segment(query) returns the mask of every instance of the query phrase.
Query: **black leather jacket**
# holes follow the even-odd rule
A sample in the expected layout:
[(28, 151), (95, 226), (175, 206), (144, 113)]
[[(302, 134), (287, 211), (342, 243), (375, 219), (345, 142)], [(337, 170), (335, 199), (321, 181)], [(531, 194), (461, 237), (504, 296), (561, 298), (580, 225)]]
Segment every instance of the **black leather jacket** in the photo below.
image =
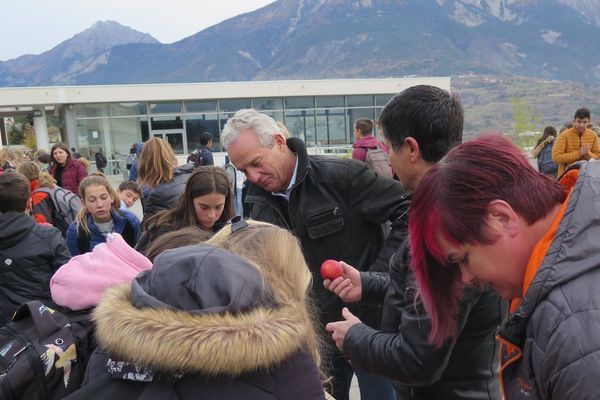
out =
[[(390, 234), (385, 249), (382, 223), (399, 217), (403, 211), (401, 198), (407, 194), (399, 182), (377, 175), (362, 162), (350, 159), (320, 156), (308, 156), (303, 142), (297, 138), (287, 139), (287, 146), (298, 156), (297, 178), (289, 197), (289, 202), (270, 193), (251, 183), (245, 201), (252, 204), (251, 218), (271, 223), (289, 229), (299, 238), (307, 263), (313, 274), (313, 291), (324, 322), (341, 320), (341, 308), (346, 305), (334, 294), (324, 288), (319, 270), (322, 262), (327, 259), (342, 260), (362, 271), (379, 271), (387, 273), (389, 256), (397, 249), (394, 231)], [(379, 326), (380, 314), (377, 308), (365, 307), (358, 309), (355, 304), (349, 308), (371, 326)]]
[[(497, 373), (498, 365), (495, 332), (501, 321), (503, 303), (497, 295), (489, 290), (484, 292), (471, 288), (466, 288), (460, 318), (458, 323), (459, 333), (455, 343), (447, 343), (438, 349), (427, 343), (430, 321), (420, 303), (415, 302), (416, 284), (412, 271), (409, 266), (409, 255), (408, 238), (390, 260), (390, 274), (362, 273), (363, 302), (381, 302), (385, 296), (380, 332), (361, 324), (355, 325), (348, 330), (344, 342), (344, 352), (355, 369), (374, 373), (393, 379), (399, 399), (501, 399)], [(396, 230), (407, 232), (406, 219), (402, 218), (394, 223)]]

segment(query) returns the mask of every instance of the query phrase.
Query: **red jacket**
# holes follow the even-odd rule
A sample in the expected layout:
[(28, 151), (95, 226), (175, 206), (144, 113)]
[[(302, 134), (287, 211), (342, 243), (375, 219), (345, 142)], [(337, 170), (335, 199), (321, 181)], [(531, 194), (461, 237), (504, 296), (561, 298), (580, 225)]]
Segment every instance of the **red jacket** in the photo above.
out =
[(31, 216), (35, 219), (37, 223), (44, 224), (53, 224), (52, 215), (53, 210), (54, 206), (53, 202), (48, 193), (44, 192), (35, 192), (40, 186), (39, 179), (35, 179), (30, 182), (30, 186), (32, 205), (32, 211)]
[(353, 146), (352, 158), (358, 160), (365, 162), (366, 158), (367, 150), (370, 148), (375, 148), (379, 146), (379, 142), (377, 138), (372, 135), (366, 135), (354, 143)]
[[(78, 160), (72, 158), (69, 159), (62, 172), (61, 179), (61, 184), (60, 186), (78, 195), (79, 197), (79, 183), (88, 175), (84, 167)], [(51, 165), (49, 169), (49, 173), (56, 178), (55, 174), (56, 172), (56, 165)]]

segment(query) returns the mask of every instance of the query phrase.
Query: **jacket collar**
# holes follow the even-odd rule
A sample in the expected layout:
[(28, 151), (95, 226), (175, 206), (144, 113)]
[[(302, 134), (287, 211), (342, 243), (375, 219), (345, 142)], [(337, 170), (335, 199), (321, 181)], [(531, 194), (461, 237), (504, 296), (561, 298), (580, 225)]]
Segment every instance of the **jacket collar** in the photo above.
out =
[(309, 328), (308, 322), (301, 319), (298, 309), (301, 305), (286, 305), (276, 308), (257, 308), (247, 312), (235, 314), (195, 314), (167, 308), (136, 307), (132, 304), (130, 285), (126, 284), (108, 290), (94, 312), (99, 346), (113, 357), (118, 357), (161, 373), (197, 373), (209, 376), (225, 375), (236, 376), (275, 365), (302, 348)]

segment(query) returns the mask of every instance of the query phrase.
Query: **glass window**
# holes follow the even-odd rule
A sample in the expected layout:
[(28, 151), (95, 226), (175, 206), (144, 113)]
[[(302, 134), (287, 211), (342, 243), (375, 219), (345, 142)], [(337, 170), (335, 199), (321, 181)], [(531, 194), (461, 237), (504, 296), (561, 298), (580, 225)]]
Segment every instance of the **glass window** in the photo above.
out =
[(342, 96), (317, 96), (316, 99), (316, 107), (319, 108), (342, 107), (344, 107), (344, 97)]
[(73, 107), (75, 107), (75, 113), (76, 117), (108, 117), (109, 115), (108, 104), (77, 104)]
[(393, 94), (382, 94), (380, 95), (376, 95), (376, 106), (378, 106), (382, 107), (395, 95)]
[(142, 141), (142, 121), (147, 127), (147, 121), (146, 117), (129, 117), (125, 118), (112, 118), (110, 122), (111, 122), (112, 147), (111, 152), (106, 151), (105, 154), (112, 154), (114, 160), (122, 160), (124, 161), (128, 154), (132, 144), (137, 143)]
[(205, 101), (186, 101), (185, 104), (187, 112), (217, 112), (217, 100), (207, 100)]
[(130, 103), (111, 103), (110, 106), (111, 116), (124, 116), (143, 115), (147, 114), (146, 103), (144, 102), (134, 102)]
[(108, 118), (104, 119), (97, 118), (99, 119), (81, 119), (77, 120), (78, 149), (81, 155), (89, 160), (90, 160), (91, 150), (97, 151), (98, 148), (103, 147), (104, 137), (105, 135), (110, 133)]
[(372, 107), (374, 105), (373, 100), (374, 96), (370, 95), (357, 95), (355, 96), (346, 96), (347, 106), (348, 107), (367, 107), (371, 106)]
[(337, 109), (317, 110), (316, 124), (317, 134), (317, 145), (346, 145), (345, 115), (343, 107)]
[(252, 100), (253, 108), (260, 110), (279, 110), (283, 109), (283, 103), (282, 98), (276, 97), (278, 98), (253, 98)]
[(195, 149), (200, 146), (200, 134), (204, 132), (212, 133), (213, 139), (213, 144), (212, 151), (222, 151), (219, 134), (219, 121), (217, 113), (206, 113), (208, 114), (194, 115), (188, 115), (185, 120), (187, 137), (188, 150), (191, 152)]
[(247, 99), (227, 99), (219, 100), (220, 112), (231, 112), (235, 113), (241, 109), (251, 108), (251, 102), (249, 98)]
[(150, 112), (154, 114), (161, 113), (181, 113), (182, 109), (182, 102), (178, 101), (179, 102), (170, 102), (150, 103)]
[(291, 136), (298, 137), (305, 141), (307, 147), (314, 146), (315, 144), (315, 131), (316, 133), (314, 110), (300, 110), (296, 111), (287, 111), (285, 114), (285, 125), (290, 133)]
[(151, 130), (162, 130), (179, 129), (183, 129), (183, 124), (181, 116), (162, 116), (158, 117), (151, 117)]
[(314, 98), (311, 96), (306, 96), (302, 97), (285, 97), (285, 105), (286, 109), (295, 109), (310, 108), (314, 108)]

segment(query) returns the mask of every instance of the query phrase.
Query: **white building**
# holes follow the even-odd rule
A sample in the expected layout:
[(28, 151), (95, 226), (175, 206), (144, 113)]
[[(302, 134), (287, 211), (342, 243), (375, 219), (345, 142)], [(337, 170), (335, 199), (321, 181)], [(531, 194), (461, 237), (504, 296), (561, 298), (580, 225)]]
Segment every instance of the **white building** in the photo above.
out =
[(353, 142), (352, 126), (355, 119), (364, 117), (376, 119), (385, 103), (395, 94), (412, 85), (427, 84), (450, 90), (450, 77), (424, 78), (264, 81), (209, 83), (121, 85), (47, 87), (0, 88), (0, 131), (3, 145), (16, 145), (8, 140), (5, 119), (28, 115), (33, 121), (38, 148), (50, 149), (54, 141), (62, 140), (85, 156), (101, 148), (110, 160), (123, 160), (133, 143), (144, 141), (153, 136), (162, 137), (170, 143), (177, 154), (186, 155), (199, 145), (198, 137), (203, 131), (213, 134), (213, 151), (221, 152), (220, 133), (228, 118), (239, 109), (251, 107), (270, 115), (276, 120), (284, 123), (292, 135), (301, 137), (309, 147), (348, 146)]

